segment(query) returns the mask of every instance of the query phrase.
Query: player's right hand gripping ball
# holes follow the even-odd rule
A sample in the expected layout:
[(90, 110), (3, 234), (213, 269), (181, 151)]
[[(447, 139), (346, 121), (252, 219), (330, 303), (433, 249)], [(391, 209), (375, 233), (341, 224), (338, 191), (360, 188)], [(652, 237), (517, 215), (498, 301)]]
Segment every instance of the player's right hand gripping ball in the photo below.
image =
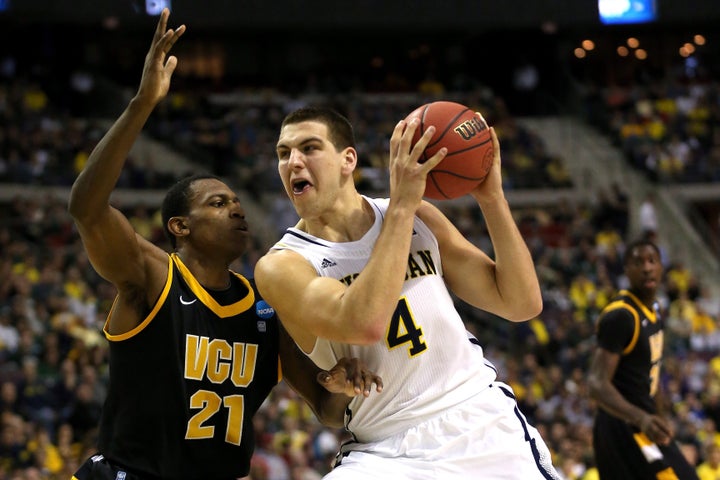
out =
[(436, 101), (417, 108), (406, 117), (406, 122), (418, 117), (420, 122), (413, 139), (413, 144), (419, 139), (427, 128), (432, 125), (436, 127), (436, 131), (419, 162), (424, 162), (444, 146), (448, 149), (447, 155), (428, 175), (424, 197), (442, 200), (458, 198), (468, 193), (485, 179), (493, 163), (493, 144), (488, 126), (481, 115), (462, 104), (446, 101)]

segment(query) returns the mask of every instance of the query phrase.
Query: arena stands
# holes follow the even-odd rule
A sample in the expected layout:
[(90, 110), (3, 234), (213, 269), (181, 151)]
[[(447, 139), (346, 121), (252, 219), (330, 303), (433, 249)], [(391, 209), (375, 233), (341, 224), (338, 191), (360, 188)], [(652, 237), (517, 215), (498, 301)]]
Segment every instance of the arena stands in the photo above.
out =
[[(487, 347), (486, 355), (498, 366), (501, 378), (514, 387), (523, 410), (543, 434), (565, 479), (592, 479), (593, 456), (590, 434), (594, 406), (588, 395), (585, 374), (593, 339), (594, 318), (613, 292), (626, 284), (620, 263), (625, 243), (642, 232), (638, 211), (647, 191), (656, 191), (660, 228), (654, 233), (663, 249), (666, 271), (660, 304), (668, 321), (668, 359), (662, 381), (680, 442), (702, 462), (708, 445), (720, 440), (720, 300), (717, 267), (718, 226), (707, 220), (717, 215), (719, 128), (717, 79), (700, 89), (670, 84), (605, 89), (591, 116), (519, 117), (498, 90), (479, 82), (449, 82), (430, 77), (414, 82), (387, 75), (327, 97), (310, 77), (287, 91), (276, 89), (198, 87), (198, 79), (180, 79), (163, 108), (154, 115), (115, 200), (141, 233), (158, 242), (163, 242), (157, 209), (164, 188), (188, 171), (210, 168), (247, 193), (243, 198), (252, 226), (261, 230), (247, 256), (234, 269), (251, 277), (254, 262), (295, 218), (277, 184), (273, 142), (277, 125), (288, 106), (319, 99), (339, 106), (355, 122), (362, 163), (357, 180), (369, 194), (386, 191), (385, 152), (391, 126), (413, 108), (432, 98), (456, 99), (476, 108), (497, 128), (503, 148), (504, 175), (514, 215), (530, 247), (542, 285), (545, 307), (539, 318), (513, 325), (458, 302), (469, 328)], [(40, 72), (25, 60), (0, 70), (0, 386), (0, 479), (67, 479), (93, 448), (96, 424), (105, 393), (108, 356), (101, 328), (115, 294), (89, 265), (66, 209), (67, 189), (106, 126), (113, 101), (101, 102), (99, 114), (88, 114), (94, 104), (81, 94), (71, 95), (83, 105), (72, 109), (70, 95), (60, 99), (49, 72)], [(252, 479), (316, 479), (329, 470), (329, 462), (347, 432), (321, 427), (306, 406), (285, 384), (279, 385), (255, 418), (258, 450), (253, 461)], [(462, 201), (438, 203), (474, 243), (493, 255), (482, 217)], [(127, 85), (98, 75), (92, 78), (111, 98), (125, 98)], [(708, 217), (687, 218), (685, 198)], [(689, 258), (681, 253), (683, 245), (694, 254)]]

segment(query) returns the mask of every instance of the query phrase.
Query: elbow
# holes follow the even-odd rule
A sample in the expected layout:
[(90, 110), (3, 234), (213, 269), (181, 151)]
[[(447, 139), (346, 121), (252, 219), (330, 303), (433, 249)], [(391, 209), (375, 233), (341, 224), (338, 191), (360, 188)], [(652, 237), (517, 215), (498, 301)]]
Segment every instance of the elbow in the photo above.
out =
[(93, 181), (82, 171), (71, 187), (67, 207), (67, 211), (77, 223), (89, 224), (102, 214), (109, 205), (109, 195), (103, 195), (101, 187), (97, 188)]
[(528, 296), (526, 302), (526, 308), (531, 316), (528, 318), (534, 318), (538, 316), (542, 313), (544, 304), (543, 305), (543, 300), (542, 293), (539, 286), (537, 290), (534, 294)]
[(539, 296), (535, 299), (532, 300), (528, 306), (528, 310), (530, 314), (527, 320), (538, 317), (542, 312), (544, 307), (542, 298), (543, 297)]
[(75, 219), (77, 220), (81, 215), (82, 210), (80, 205), (76, 198), (71, 194), (68, 202), (67, 209), (68, 213)]
[(70, 192), (70, 197), (68, 201), (67, 211), (75, 221), (81, 222), (88, 217), (88, 202), (79, 198), (74, 189)]
[(354, 344), (361, 345), (372, 345), (382, 340), (385, 336), (387, 329), (387, 321), (379, 322), (371, 322), (366, 324), (362, 327), (353, 332), (349, 332), (349, 337), (347, 341), (349, 341)]
[(519, 303), (511, 314), (507, 316), (507, 319), (513, 322), (524, 322), (539, 317), (543, 309), (543, 303), (542, 298), (539, 296), (535, 298), (528, 298), (523, 302)]
[(601, 382), (596, 377), (592, 375), (589, 375), (587, 380), (588, 392), (589, 397), (594, 400), (598, 399), (600, 394), (603, 390), (603, 386)]
[(316, 336), (332, 339), (338, 341), (355, 345), (366, 346), (375, 344), (385, 338), (390, 320), (394, 312), (391, 310), (372, 308), (357, 308), (356, 304), (336, 312), (332, 318), (342, 318), (342, 322), (333, 324), (332, 331), (320, 332), (316, 332)]
[(351, 343), (358, 345), (365, 346), (376, 344), (384, 338), (384, 331), (383, 333), (372, 331), (368, 331), (359, 334), (358, 336), (352, 335)]

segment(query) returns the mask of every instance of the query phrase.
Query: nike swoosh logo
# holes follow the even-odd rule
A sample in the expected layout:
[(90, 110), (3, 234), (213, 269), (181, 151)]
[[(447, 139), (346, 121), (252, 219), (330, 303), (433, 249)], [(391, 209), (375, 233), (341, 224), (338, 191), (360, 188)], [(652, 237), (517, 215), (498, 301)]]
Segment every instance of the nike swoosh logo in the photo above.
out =
[(180, 303), (184, 305), (190, 305), (196, 302), (197, 300), (196, 298), (190, 301), (185, 301), (180, 295)]

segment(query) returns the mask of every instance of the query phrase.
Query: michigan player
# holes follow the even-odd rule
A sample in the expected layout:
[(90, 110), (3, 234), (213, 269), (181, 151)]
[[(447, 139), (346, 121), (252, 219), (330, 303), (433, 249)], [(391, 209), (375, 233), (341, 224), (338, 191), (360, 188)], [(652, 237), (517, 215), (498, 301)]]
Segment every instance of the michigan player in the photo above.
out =
[(398, 122), (390, 142), (390, 199), (372, 199), (359, 194), (352, 179), (358, 160), (351, 124), (336, 111), (306, 106), (285, 116), (277, 144), (278, 169), (285, 189), (301, 219), (257, 264), (255, 274), (259, 290), (276, 311), (296, 343), (322, 368), (349, 354), (356, 355), (381, 376), (388, 387), (383, 395), (351, 401), (345, 420), (354, 440), (343, 446), (329, 479), (457, 479), (477, 478), (558, 479), (545, 443), (519, 410), (510, 387), (496, 380), (497, 372), (467, 333), (446, 286), (468, 303), (516, 322), (537, 316), (543, 303), (531, 256), (513, 220), (501, 187), (499, 143), (493, 130), (495, 162), (486, 180), (471, 193), (483, 211), (495, 249), (495, 262), (467, 240), (435, 206), (422, 200), (428, 171), (444, 158), (444, 149), (422, 164), (417, 161), (435, 130), (430, 126), (414, 148), (411, 143), (417, 123)]

